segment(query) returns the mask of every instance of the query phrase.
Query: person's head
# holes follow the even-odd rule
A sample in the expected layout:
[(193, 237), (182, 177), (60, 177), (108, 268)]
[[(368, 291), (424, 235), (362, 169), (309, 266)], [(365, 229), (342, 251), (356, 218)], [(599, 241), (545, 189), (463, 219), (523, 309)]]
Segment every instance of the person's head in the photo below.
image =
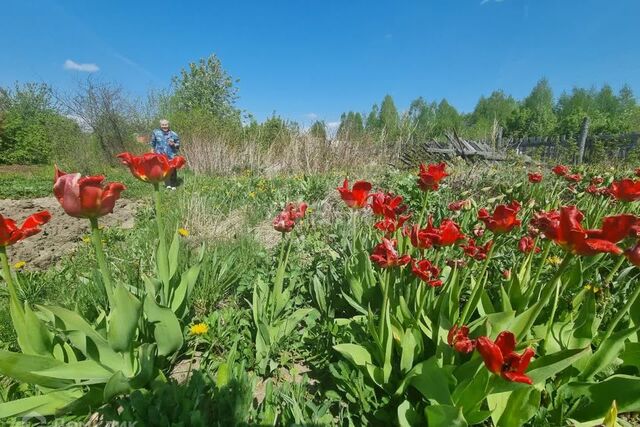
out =
[(169, 125), (169, 121), (165, 119), (161, 119), (159, 123), (160, 125), (160, 129), (165, 132), (166, 132), (170, 129)]

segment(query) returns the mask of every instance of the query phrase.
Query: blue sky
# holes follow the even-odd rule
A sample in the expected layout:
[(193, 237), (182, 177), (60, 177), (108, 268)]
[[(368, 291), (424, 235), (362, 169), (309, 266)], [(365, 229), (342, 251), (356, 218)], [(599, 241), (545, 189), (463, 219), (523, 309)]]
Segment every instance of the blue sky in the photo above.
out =
[(44, 81), (64, 90), (89, 74), (107, 81), (117, 81), (134, 96), (169, 86), (170, 78), (189, 62), (216, 52), (228, 72), (239, 81), (239, 106), (262, 120), (273, 112), (303, 123), (319, 118), (333, 123), (344, 110), (367, 111), (387, 93), (393, 96), (399, 109), (406, 109), (412, 99), (421, 96), (433, 101), (445, 97), (463, 112), (472, 110), (479, 96), (500, 88), (521, 99), (542, 75), (548, 78), (557, 94), (576, 85), (589, 87), (607, 82), (617, 89), (626, 82), (640, 95), (640, 45), (639, 40), (640, 0), (452, 0), (392, 1), (354, 0), (170, 1), (4, 0), (2, 8), (3, 33), (0, 43), (0, 85), (9, 85), (16, 81)]

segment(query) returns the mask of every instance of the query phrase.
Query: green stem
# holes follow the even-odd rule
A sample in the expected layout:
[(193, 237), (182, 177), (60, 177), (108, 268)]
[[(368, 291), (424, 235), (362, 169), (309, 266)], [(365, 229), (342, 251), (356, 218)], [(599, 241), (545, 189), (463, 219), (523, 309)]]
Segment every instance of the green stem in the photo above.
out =
[(533, 307), (533, 315), (529, 316), (527, 323), (519, 334), (518, 339), (520, 339), (526, 335), (530, 331), (542, 310), (547, 304), (556, 287), (556, 283), (568, 266), (573, 258), (573, 254), (567, 253), (561, 264), (549, 283), (547, 285), (542, 291), (540, 297), (537, 302)]
[(6, 246), (0, 246), (0, 261), (2, 265), (3, 275), (7, 284), (8, 289), (10, 296), (14, 301), (19, 302), (18, 298), (9, 263), (8, 258), (6, 252)]
[(91, 239), (96, 255), (98, 265), (104, 284), (105, 289), (110, 307), (113, 307), (113, 286), (110, 273), (104, 252), (102, 240), (102, 232), (99, 227), (98, 218), (94, 217), (90, 218), (91, 230)]
[(629, 311), (640, 295), (640, 283), (637, 283), (636, 288), (633, 292), (630, 298), (628, 298), (624, 306), (617, 314), (613, 321), (609, 326), (602, 341), (603, 341), (610, 337), (613, 332), (618, 324), (624, 316)]
[(424, 192), (423, 204), (421, 212), (419, 219), (419, 226), (422, 227), (422, 226), (426, 212), (428, 201), (428, 192)]
[(616, 263), (610, 272), (605, 279), (604, 283), (603, 284), (603, 288), (607, 288), (611, 282), (612, 282), (613, 278), (624, 262), (625, 258), (624, 256), (619, 256), (617, 261)]
[(551, 240), (546, 239), (544, 247), (542, 257), (534, 278), (532, 282), (529, 282), (527, 291), (528, 299), (529, 301), (534, 290), (538, 289), (537, 283), (543, 270), (551, 249)]
[(461, 321), (460, 325), (464, 325), (469, 319), (476, 307), (479, 299), (481, 290), (484, 288), (485, 279), (484, 277), (493, 254), (495, 246), (497, 245), (494, 239), (494, 243), (490, 248), (482, 268), (481, 273), (479, 276), (479, 279), (470, 296), (468, 301), (466, 303), (461, 316)]
[(553, 323), (559, 302), (561, 283), (558, 279), (555, 288), (555, 296), (551, 314), (547, 323), (547, 325), (544, 340), (544, 348), (546, 351), (549, 336), (553, 327)]
[[(384, 339), (383, 335), (385, 326), (388, 307), (389, 303), (390, 295), (390, 276), (386, 270), (383, 275), (382, 285), (383, 287), (383, 301), (379, 327), (379, 337), (380, 343), (384, 344)], [(385, 346), (383, 345), (383, 350)]]
[(166, 253), (166, 243), (164, 229), (164, 224), (161, 211), (162, 211), (162, 206), (161, 193), (160, 188), (158, 183), (154, 183), (154, 200), (156, 219), (159, 236), (160, 241), (160, 245), (165, 248), (165, 255)]

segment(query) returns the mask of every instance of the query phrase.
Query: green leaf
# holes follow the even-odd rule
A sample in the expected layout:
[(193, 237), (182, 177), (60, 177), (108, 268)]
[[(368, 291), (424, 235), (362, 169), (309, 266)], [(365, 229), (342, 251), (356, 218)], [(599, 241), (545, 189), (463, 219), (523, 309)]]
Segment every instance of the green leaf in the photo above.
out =
[(629, 342), (625, 344), (625, 349), (621, 356), (622, 361), (623, 359), (623, 364), (629, 366), (633, 366), (640, 369), (640, 343), (635, 343)]
[[(78, 390), (66, 390), (62, 391), (56, 391), (41, 395), (24, 398), (2, 403), (0, 403), (0, 418), (4, 419), (7, 418), (24, 416), (30, 414), (37, 414), (42, 417), (55, 415), (59, 409), (69, 405), (77, 399), (82, 396), (82, 392)], [(35, 420), (39, 419), (36, 416)]]
[[(416, 348), (418, 344), (414, 333), (414, 329), (408, 328), (405, 332), (402, 338), (401, 345), (401, 352), (400, 367), (403, 374), (407, 373), (413, 366), (414, 357)], [(418, 338), (421, 338), (419, 332), (418, 333)]]
[(617, 427), (617, 412), (618, 414), (617, 407), (615, 399), (612, 403), (610, 410), (608, 411), (604, 419), (602, 424), (606, 427)]
[(449, 385), (455, 383), (455, 379), (450, 371), (439, 366), (435, 356), (425, 361), (419, 363), (410, 371), (405, 380), (408, 378), (408, 383), (419, 391), (425, 398), (433, 400), (442, 405), (452, 405), (453, 401), (451, 395)]
[(111, 376), (107, 382), (104, 389), (103, 396), (104, 401), (106, 402), (110, 401), (113, 397), (124, 394), (129, 393), (132, 389), (128, 378), (124, 375), (122, 371), (118, 371)]
[(409, 401), (405, 400), (399, 405), (397, 409), (398, 423), (401, 427), (409, 427), (414, 426), (419, 424), (420, 418), (418, 414), (411, 406)]
[(429, 406), (425, 409), (425, 413), (429, 427), (467, 427), (468, 424), (463, 415), (462, 408), (446, 405), (432, 405), (434, 406)]
[(153, 333), (157, 346), (159, 356), (167, 356), (175, 353), (181, 348), (184, 342), (182, 328), (179, 321), (174, 313), (171, 309), (158, 305), (151, 295), (147, 294), (144, 301), (144, 312), (147, 319), (153, 328)]
[(53, 378), (79, 381), (86, 380), (104, 380), (105, 382), (113, 375), (113, 371), (107, 369), (102, 365), (92, 360), (77, 361), (79, 362), (67, 363), (33, 372), (34, 374)]
[(35, 372), (66, 365), (65, 363), (51, 357), (32, 355), (28, 355), (0, 350), (0, 371), (3, 375), (28, 384), (34, 384), (53, 389), (62, 388), (68, 386), (72, 383), (67, 380), (56, 378), (52, 378), (36, 374)]
[(169, 279), (171, 280), (177, 271), (179, 258), (178, 260), (180, 242), (179, 240), (180, 238), (179, 234), (176, 232), (173, 239), (169, 249), (168, 257), (169, 275)]
[(613, 362), (623, 349), (625, 341), (633, 334), (640, 329), (640, 327), (634, 327), (614, 333), (608, 338), (602, 342), (595, 353), (590, 358), (580, 376), (580, 380), (588, 380)]
[(535, 415), (539, 408), (540, 404), (541, 393), (538, 389), (530, 387), (511, 392), (506, 406), (497, 424), (498, 427), (518, 427), (522, 426)]
[(490, 376), (491, 375), (487, 369), (482, 369), (474, 375), (466, 379), (453, 390), (452, 397), (453, 401), (457, 407), (463, 407), (465, 418), (470, 419), (471, 414), (475, 413), (487, 395)]
[(570, 416), (580, 421), (586, 421), (605, 417), (615, 399), (619, 413), (632, 412), (640, 411), (640, 378), (635, 376), (625, 375), (614, 375), (600, 382), (575, 382), (568, 384), (567, 390), (573, 398), (578, 398), (584, 396), (587, 400), (588, 404), (579, 406)]
[(142, 310), (142, 303), (121, 284), (117, 284), (114, 288), (113, 297), (114, 304), (108, 317), (108, 341), (112, 349), (118, 352), (126, 352), (132, 349)]
[(190, 268), (182, 274), (180, 283), (176, 288), (170, 301), (170, 305), (171, 309), (179, 318), (183, 318), (187, 313), (187, 303), (199, 276), (201, 268), (201, 264), (199, 263)]
[(333, 348), (354, 364), (356, 366), (360, 367), (364, 367), (368, 364), (372, 364), (372, 359), (371, 355), (365, 347), (356, 344), (348, 343), (338, 344), (333, 346)]

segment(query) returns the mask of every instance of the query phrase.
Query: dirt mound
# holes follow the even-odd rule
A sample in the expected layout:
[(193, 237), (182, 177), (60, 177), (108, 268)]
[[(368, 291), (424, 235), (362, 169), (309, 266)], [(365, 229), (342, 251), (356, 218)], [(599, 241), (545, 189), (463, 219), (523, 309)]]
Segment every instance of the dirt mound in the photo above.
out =
[[(15, 220), (20, 225), (30, 214), (46, 209), (53, 215), (50, 222), (42, 227), (43, 232), (17, 243), (9, 248), (9, 255), (12, 262), (23, 261), (27, 263), (25, 268), (34, 270), (47, 268), (56, 262), (64, 255), (74, 250), (76, 246), (82, 242), (82, 237), (89, 233), (89, 220), (79, 219), (66, 215), (54, 197), (46, 197), (27, 200), (0, 200), (0, 214)], [(107, 227), (117, 226), (126, 229), (133, 228), (135, 221), (135, 215), (140, 202), (120, 198), (117, 202), (113, 213), (101, 218), (101, 224)]]

